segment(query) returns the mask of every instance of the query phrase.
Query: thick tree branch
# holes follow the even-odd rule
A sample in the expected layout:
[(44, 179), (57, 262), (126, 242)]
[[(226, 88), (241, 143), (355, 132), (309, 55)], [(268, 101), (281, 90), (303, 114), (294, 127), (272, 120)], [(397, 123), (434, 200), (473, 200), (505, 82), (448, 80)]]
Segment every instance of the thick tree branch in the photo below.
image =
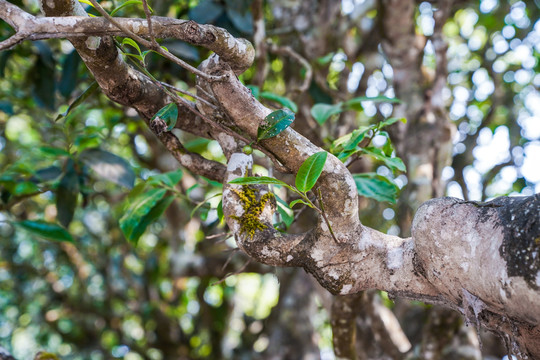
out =
[[(171, 101), (162, 87), (157, 85), (148, 77), (127, 64), (119, 53), (111, 37), (77, 37), (69, 38), (104, 93), (113, 100), (123, 105), (134, 107), (160, 140), (171, 152), (181, 165), (198, 174), (202, 174), (214, 180), (222, 181), (226, 169), (223, 165), (213, 161), (205, 159), (198, 155), (187, 152), (172, 133), (162, 132), (160, 127), (150, 121), (156, 112)], [(85, 13), (78, 1), (72, 0), (58, 0), (53, 3), (43, 2), (42, 7), (45, 14), (55, 16), (78, 15), (77, 19), (82, 19)], [(189, 105), (179, 106), (178, 126), (184, 130), (207, 137), (210, 131), (193, 113)], [(4, 6), (5, 0), (0, 0), (0, 4)], [(16, 11), (9, 7), (11, 11)], [(142, 20), (145, 24), (147, 20)]]
[[(0, 44), (0, 50), (4, 50), (24, 40), (36, 40), (54, 38), (68, 38), (98, 36), (129, 36), (130, 33), (142, 38), (150, 38), (150, 31), (147, 19), (127, 18), (112, 18), (116, 25), (104, 17), (88, 17), (78, 12), (78, 16), (37, 18), (25, 12), (16, 6), (4, 0), (0, 0), (0, 17), (16, 30), (16, 39), (7, 43), (8, 39)], [(215, 52), (233, 68), (237, 74), (241, 73), (251, 66), (255, 53), (253, 47), (249, 41), (241, 38), (235, 38), (224, 29), (210, 25), (201, 25), (191, 21), (152, 16), (151, 20), (153, 36), (160, 38), (172, 38), (184, 41), (194, 45), (204, 47)], [(150, 42), (142, 44), (151, 46)]]
[[(342, 162), (330, 154), (318, 183), (322, 193), (322, 199), (325, 205), (326, 214), (339, 242), (346, 242), (351, 228), (357, 228), (360, 224), (358, 217), (357, 196), (356, 186), (351, 175)], [(202, 65), (210, 72), (221, 73), (229, 73), (229, 76), (211, 84), (214, 95), (235, 125), (252, 139), (256, 139), (258, 126), (271, 111), (256, 100), (248, 89), (227, 69), (227, 65), (220, 60), (218, 56), (213, 56)], [(308, 157), (323, 150), (289, 127), (288, 128), (277, 136), (260, 142), (280, 163), (295, 172)], [(318, 229), (323, 233), (330, 235), (326, 223), (319, 218)]]

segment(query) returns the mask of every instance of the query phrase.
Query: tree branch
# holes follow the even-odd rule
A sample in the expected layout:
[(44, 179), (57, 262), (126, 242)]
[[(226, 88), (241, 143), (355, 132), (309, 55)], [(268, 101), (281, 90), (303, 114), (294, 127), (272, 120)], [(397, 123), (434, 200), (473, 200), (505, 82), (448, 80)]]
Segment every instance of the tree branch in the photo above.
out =
[[(68, 38), (98, 36), (131, 36), (148, 48), (153, 48), (152, 43), (145, 38), (151, 38), (148, 20), (146, 19), (111, 17), (101, 8), (108, 17), (88, 17), (79, 13), (75, 16), (51, 17), (38, 18), (31, 15), (5, 0), (0, 0), (0, 17), (16, 30), (15, 39), (1, 43), (0, 50), (5, 50), (24, 40), (37, 40), (53, 38)], [(252, 65), (255, 52), (250, 42), (241, 38), (237, 39), (224, 29), (210, 25), (200, 25), (193, 21), (173, 19), (164, 17), (152, 16), (151, 20), (153, 36), (159, 38), (172, 38), (184, 41), (194, 45), (204, 47), (216, 53), (233, 68), (236, 74), (240, 74)], [(215, 79), (207, 74), (203, 73), (196, 73), (200, 76)], [(159, 52), (160, 47), (153, 49)], [(164, 49), (162, 55), (166, 56)]]

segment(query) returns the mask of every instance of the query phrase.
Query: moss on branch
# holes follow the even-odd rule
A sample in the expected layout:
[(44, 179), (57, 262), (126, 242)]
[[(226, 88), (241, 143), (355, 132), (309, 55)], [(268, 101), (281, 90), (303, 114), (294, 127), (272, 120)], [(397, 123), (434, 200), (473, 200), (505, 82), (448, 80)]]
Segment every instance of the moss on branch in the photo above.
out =
[(268, 226), (261, 222), (260, 217), (267, 202), (271, 200), (274, 196), (272, 193), (267, 193), (261, 196), (259, 191), (251, 186), (243, 185), (242, 190), (230, 189), (240, 198), (244, 212), (241, 216), (230, 215), (230, 216), (240, 224), (240, 234), (247, 234), (252, 240), (257, 230), (264, 230)]

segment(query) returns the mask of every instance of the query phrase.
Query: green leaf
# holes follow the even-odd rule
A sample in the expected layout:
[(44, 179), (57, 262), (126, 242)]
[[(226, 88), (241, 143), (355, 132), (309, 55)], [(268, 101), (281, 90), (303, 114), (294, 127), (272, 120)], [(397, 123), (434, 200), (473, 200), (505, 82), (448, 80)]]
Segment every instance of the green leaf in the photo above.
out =
[(262, 92), (261, 94), (260, 92), (260, 97), (269, 100), (274, 101), (289, 109), (295, 113), (298, 111), (298, 106), (291, 100), (285, 97), (269, 92)]
[(340, 161), (345, 162), (349, 157), (358, 152), (362, 150), (358, 149), (355, 149), (353, 150), (347, 151), (343, 151), (339, 153), (336, 155)]
[(77, 0), (81, 3), (83, 3), (88, 5), (92, 7), (93, 8), (94, 8), (93, 4), (88, 0)]
[(382, 121), (378, 124), (378, 128), (381, 129), (385, 127), (393, 124), (399, 121), (403, 122), (404, 124), (407, 122), (406, 118), (401, 118), (391, 117), (393, 118), (389, 118)]
[(310, 207), (312, 207), (313, 206), (302, 199), (297, 199), (295, 200), (291, 202), (290, 201), (289, 207), (291, 208), (295, 206), (295, 205), (300, 203), (306, 205)]
[(74, 50), (66, 56), (63, 62), (62, 67), (62, 73), (61, 78), (59, 84), (59, 91), (65, 98), (69, 97), (75, 88), (77, 84), (77, 76), (79, 65), (81, 60), (76, 50)]
[(26, 181), (18, 183), (17, 183), (13, 190), (13, 195), (16, 196), (28, 195), (33, 194), (41, 192), (40, 191), (39, 187), (34, 183), (30, 181)]
[(130, 206), (119, 221), (121, 230), (128, 241), (135, 242), (138, 238), (133, 235), (137, 235), (138, 231), (137, 228), (143, 219), (156, 205), (166, 194), (167, 190), (155, 188), (157, 189), (152, 189), (140, 194)]
[(271, 138), (277, 135), (283, 131), (291, 125), (295, 118), (295, 115), (289, 109), (285, 108), (271, 113), (265, 117), (266, 124), (261, 124), (258, 129), (257, 140), (259, 141), (265, 139)]
[(56, 106), (55, 101), (56, 84), (55, 79), (55, 61), (50, 48), (45, 42), (37, 41), (34, 44), (38, 50), (39, 54), (33, 67), (29, 72), (32, 85), (32, 93), (38, 105), (49, 110), (54, 110)]
[(49, 181), (54, 180), (59, 177), (62, 173), (62, 171), (60, 167), (56, 166), (51, 166), (49, 167), (40, 169), (36, 171), (34, 176), (31, 179), (31, 181), (40, 182), (45, 182)]
[(99, 86), (98, 86), (97, 82), (94, 81), (89, 87), (70, 104), (68, 108), (65, 112), (60, 114), (56, 117), (55, 121), (57, 121), (63, 117), (65, 117), (73, 110), (81, 104), (89, 97), (90, 97)]
[(384, 152), (380, 149), (372, 147), (364, 148), (361, 151), (366, 154), (380, 161), (381, 161), (393, 171), (398, 170), (406, 173), (406, 168), (403, 162), (400, 158), (396, 157), (390, 157), (386, 156)]
[(372, 128), (369, 128), (365, 129), (359, 129), (355, 130), (352, 132), (350, 140), (346, 142), (343, 146), (343, 150), (347, 151), (355, 150), (359, 143), (363, 141), (366, 135), (371, 129)]
[(140, 238), (150, 224), (159, 219), (174, 200), (174, 196), (170, 195), (158, 201), (155, 205), (147, 214), (142, 217), (133, 230), (128, 240), (133, 244), (137, 244), (138, 239)]
[(311, 109), (311, 114), (316, 121), (321, 125), (325, 123), (332, 115), (338, 114), (344, 111), (342, 106), (342, 102), (334, 105), (319, 103), (314, 105)]
[[(139, 59), (142, 60), (142, 53), (139, 46), (135, 41), (130, 38), (124, 38), (121, 44), (124, 45), (129, 45), (137, 50), (139, 55), (138, 56)], [(129, 53), (124, 53), (124, 54), (129, 55), (134, 55)]]
[(259, 184), (268, 185), (272, 184), (275, 185), (279, 185), (289, 187), (289, 185), (282, 181), (274, 178), (262, 176), (260, 177), (243, 177), (237, 178), (231, 181), (229, 181), (230, 184), (243, 185)]
[(8, 101), (0, 101), (0, 110), (10, 116), (14, 114), (13, 104)]
[(69, 152), (63, 149), (59, 148), (44, 146), (38, 148), (39, 151), (46, 155), (50, 155), (55, 157), (62, 156), (68, 156), (70, 155)]
[(275, 197), (277, 201), (277, 210), (280, 215), (282, 220), (285, 224), (287, 228), (294, 222), (294, 214), (292, 210), (286, 202), (278, 196), (276, 194)]
[(372, 198), (378, 201), (387, 201), (395, 204), (399, 188), (397, 186), (384, 177), (375, 173), (364, 173), (362, 174), (355, 174), (353, 176), (359, 195), (366, 197)]
[[(142, 5), (142, 1), (138, 0), (128, 0), (113, 10), (111, 11), (110, 15), (113, 16), (119, 11), (124, 8), (131, 5)], [(153, 13), (154, 12), (152, 8), (151, 8), (149, 4), (148, 7), (151, 13)]]
[(163, 184), (169, 187), (175, 187), (182, 178), (183, 174), (182, 170), (178, 170), (174, 171), (156, 175), (150, 176), (147, 181), (147, 184), (156, 185), (161, 185)]
[(97, 148), (88, 149), (81, 152), (79, 159), (88, 166), (96, 173), (103, 178), (119, 185), (129, 188), (133, 187), (135, 180), (135, 175), (133, 170), (128, 162), (122, 158), (109, 152), (101, 150)]
[(222, 222), (224, 218), (223, 208), (223, 204), (221, 199), (216, 209), (217, 213), (217, 216), (219, 220), (219, 222)]
[(222, 4), (211, 0), (202, 0), (194, 7), (189, 10), (189, 18), (194, 21), (201, 24), (211, 23), (215, 20), (224, 12), (224, 8)]
[(389, 98), (385, 96), (381, 96), (371, 97), (361, 96), (363, 97), (357, 97), (349, 100), (344, 103), (344, 104), (347, 109), (351, 109), (359, 111), (363, 109), (361, 103), (366, 101), (377, 102), (400, 103), (402, 102), (398, 99), (394, 98)]
[(196, 138), (185, 143), (184, 146), (188, 151), (192, 152), (201, 153), (205, 150), (207, 149), (208, 145), (211, 141), (211, 140), (203, 138)]
[(6, 66), (9, 59), (12, 55), (14, 52), (13, 50), (9, 50), (7, 51), (5, 50), (0, 53), (0, 78), (4, 78)]
[(328, 152), (322, 151), (314, 154), (307, 159), (300, 167), (296, 176), (295, 184), (297, 189), (302, 192), (306, 192), (312, 189), (322, 172), (327, 158)]
[(251, 6), (248, 5), (252, 2), (251, 1), (225, 0), (226, 6), (226, 13), (229, 20), (234, 24), (235, 28), (243, 33), (248, 34), (253, 34), (253, 17), (251, 11)]
[(77, 204), (79, 192), (79, 182), (78, 175), (75, 170), (73, 161), (69, 158), (66, 168), (66, 172), (61, 179), (56, 192), (57, 221), (63, 226), (67, 228), (72, 221)]
[(177, 121), (178, 115), (178, 108), (176, 103), (169, 103), (158, 111), (153, 117), (152, 120), (153, 120), (157, 117), (164, 121), (168, 125), (167, 130), (170, 131), (173, 129)]
[(193, 216), (197, 211), (197, 210), (201, 209), (201, 220), (205, 221), (209, 210), (211, 209), (210, 205), (211, 204), (207, 201), (211, 199), (222, 195), (222, 193), (218, 193), (211, 196), (198, 204), (195, 207), (191, 212), (190, 217), (194, 217)]
[(14, 224), (34, 234), (49, 240), (64, 241), (73, 242), (72, 236), (63, 228), (55, 223), (51, 223), (42, 221), (23, 220), (25, 221), (15, 222)]
[(86, 135), (81, 135), (77, 136), (74, 142), (74, 144), (77, 148), (78, 151), (83, 151), (84, 149), (97, 147), (101, 142), (101, 138), (100, 137), (97, 133), (92, 133), (94, 134)]
[(332, 61), (335, 54), (334, 52), (330, 52), (330, 53), (316, 59), (316, 62), (320, 65), (324, 65), (328, 64)]
[(206, 202), (207, 201), (203, 201), (198, 204), (195, 207), (191, 212), (190, 214), (190, 218), (192, 218), (198, 210), (200, 210), (200, 214), (199, 215), (202, 221), (205, 221), (207, 217), (208, 212), (210, 209), (210, 203)]

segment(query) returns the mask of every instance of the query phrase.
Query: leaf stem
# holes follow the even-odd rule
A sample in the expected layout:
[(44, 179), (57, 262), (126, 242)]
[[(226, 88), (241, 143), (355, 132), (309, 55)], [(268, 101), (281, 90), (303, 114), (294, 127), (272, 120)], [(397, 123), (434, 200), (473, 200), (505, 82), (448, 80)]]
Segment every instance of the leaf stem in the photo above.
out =
[(322, 215), (329, 229), (329, 231), (333, 238), (336, 243), (339, 244), (339, 242), (336, 237), (335, 235), (328, 219), (325, 212), (323, 203), (322, 198), (322, 194), (320, 188), (317, 188), (318, 192), (318, 200), (321, 211), (321, 215)]

